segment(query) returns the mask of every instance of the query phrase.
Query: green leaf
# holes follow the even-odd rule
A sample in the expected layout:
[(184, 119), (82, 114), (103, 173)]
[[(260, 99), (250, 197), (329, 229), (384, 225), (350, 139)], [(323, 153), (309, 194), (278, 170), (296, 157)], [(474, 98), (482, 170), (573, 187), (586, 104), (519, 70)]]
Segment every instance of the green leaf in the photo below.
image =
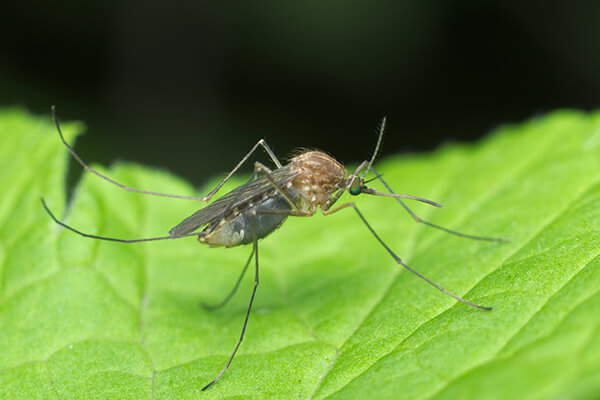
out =
[[(67, 165), (79, 169), (61, 143), (49, 117), (35, 118), (20, 110), (0, 111), (0, 181), (5, 187), (0, 204), (0, 398), (21, 399), (150, 399), (198, 398), (317, 399), (499, 399), (598, 398), (600, 382), (600, 115), (561, 111), (519, 125), (504, 127), (476, 145), (448, 145), (430, 154), (387, 158), (377, 166), (397, 192), (427, 197), (445, 205), (441, 210), (410, 202), (416, 213), (432, 222), (467, 233), (511, 238), (510, 244), (466, 240), (415, 223), (393, 199), (360, 196), (352, 199), (382, 238), (409, 265), (447, 289), (474, 302), (495, 307), (491, 312), (473, 309), (448, 297), (398, 266), (370, 234), (350, 208), (327, 217), (289, 218), (282, 228), (260, 242), (260, 284), (244, 341), (228, 372), (205, 394), (199, 390), (219, 373), (239, 336), (253, 281), (250, 271), (232, 302), (212, 313), (201, 308), (199, 302), (217, 303), (230, 291), (250, 252), (250, 248), (207, 248), (192, 238), (132, 245), (86, 239), (57, 226), (41, 208), (41, 195), (58, 217), (84, 232), (126, 238), (161, 236), (200, 206), (196, 203), (129, 193), (86, 173), (66, 211), (65, 178)], [(166, 172), (121, 162), (104, 171), (117, 181), (142, 189), (187, 195), (207, 193), (214, 181), (200, 190)], [(83, 126), (65, 123), (64, 129), (70, 143)], [(244, 180), (232, 181), (222, 193)], [(388, 135), (397, 134), (392, 122)]]

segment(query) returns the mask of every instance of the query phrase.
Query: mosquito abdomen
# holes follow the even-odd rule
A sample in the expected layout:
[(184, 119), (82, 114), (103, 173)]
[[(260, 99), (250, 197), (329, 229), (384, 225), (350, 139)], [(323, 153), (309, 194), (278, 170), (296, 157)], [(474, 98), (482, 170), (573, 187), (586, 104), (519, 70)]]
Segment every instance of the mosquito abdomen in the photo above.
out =
[(270, 212), (283, 212), (291, 210), (291, 206), (282, 195), (277, 195), (248, 208), (241, 212), (235, 212), (228, 216), (226, 216), (220, 221), (218, 226), (208, 234), (199, 236), (199, 241), (206, 243), (212, 247), (216, 247), (220, 246), (229, 247), (252, 243), (254, 240), (254, 231), (257, 239), (263, 238), (274, 231), (281, 226), (286, 219), (288, 215), (269, 213)]

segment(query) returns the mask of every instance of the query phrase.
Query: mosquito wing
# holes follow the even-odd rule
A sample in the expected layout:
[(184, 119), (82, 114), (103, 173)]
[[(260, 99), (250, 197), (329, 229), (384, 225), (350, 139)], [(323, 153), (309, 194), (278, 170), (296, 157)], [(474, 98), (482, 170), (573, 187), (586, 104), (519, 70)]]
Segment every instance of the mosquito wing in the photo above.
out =
[[(170, 236), (178, 236), (190, 233), (203, 226), (215, 221), (225, 213), (236, 208), (241, 209), (249, 203), (258, 203), (264, 198), (265, 194), (276, 190), (272, 184), (265, 177), (260, 178), (238, 187), (218, 199), (185, 219), (169, 231)], [(298, 175), (291, 173), (287, 165), (272, 172), (270, 175), (280, 188), (282, 188)]]

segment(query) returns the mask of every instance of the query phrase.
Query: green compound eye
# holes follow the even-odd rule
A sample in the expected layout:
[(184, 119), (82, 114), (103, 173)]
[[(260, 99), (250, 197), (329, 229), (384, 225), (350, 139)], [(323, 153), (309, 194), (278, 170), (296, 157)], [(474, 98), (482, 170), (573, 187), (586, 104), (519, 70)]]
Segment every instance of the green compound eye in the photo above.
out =
[(350, 186), (349, 191), (351, 195), (358, 195), (362, 193), (362, 189), (360, 179), (357, 177), (355, 177), (352, 182)]

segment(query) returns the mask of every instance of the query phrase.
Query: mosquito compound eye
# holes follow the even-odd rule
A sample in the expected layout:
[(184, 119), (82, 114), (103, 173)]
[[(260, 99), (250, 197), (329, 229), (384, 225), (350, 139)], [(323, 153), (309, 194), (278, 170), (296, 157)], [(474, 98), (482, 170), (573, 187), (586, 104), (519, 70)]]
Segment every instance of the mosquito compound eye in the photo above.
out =
[(351, 195), (359, 195), (361, 192), (362, 194), (362, 189), (360, 180), (358, 177), (354, 177), (350, 185), (349, 191)]

